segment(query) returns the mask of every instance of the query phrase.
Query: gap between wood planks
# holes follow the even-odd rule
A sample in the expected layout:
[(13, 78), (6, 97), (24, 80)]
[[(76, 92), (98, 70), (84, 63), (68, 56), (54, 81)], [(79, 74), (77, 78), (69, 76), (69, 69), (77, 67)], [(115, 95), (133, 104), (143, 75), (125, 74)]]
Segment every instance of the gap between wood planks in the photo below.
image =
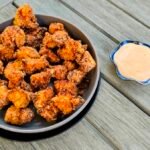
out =
[[(120, 40), (118, 40), (114, 37), (98, 26), (93, 22), (79, 12), (69, 5), (63, 1), (61, 0), (57, 0), (59, 1), (65, 6), (69, 9), (74, 12), (79, 16), (86, 21), (91, 25), (96, 28), (96, 29), (102, 33), (107, 37), (117, 44), (121, 43), (118, 41)], [(147, 113), (146, 110), (145, 110), (136, 104), (136, 102), (129, 97), (118, 88), (109, 81), (106, 76), (102, 73), (100, 74), (102, 74), (102, 78), (106, 81), (114, 88), (117, 90), (124, 96), (128, 99), (134, 104), (141, 110), (146, 114), (149, 116), (150, 116), (150, 114)]]
[(117, 8), (122, 11), (129, 16), (141, 24), (149, 29), (150, 29), (150, 26), (147, 25), (139, 19), (131, 14), (132, 13), (127, 12), (127, 11), (120, 7), (110, 0), (107, 0), (108, 2)]

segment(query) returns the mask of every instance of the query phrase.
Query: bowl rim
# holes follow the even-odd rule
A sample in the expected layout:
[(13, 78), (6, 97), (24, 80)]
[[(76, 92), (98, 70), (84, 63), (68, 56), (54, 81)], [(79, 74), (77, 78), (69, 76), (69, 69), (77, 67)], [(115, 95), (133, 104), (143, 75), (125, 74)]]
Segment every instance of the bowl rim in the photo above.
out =
[(146, 85), (150, 84), (150, 77), (147, 79), (142, 81), (134, 79), (135, 78), (125, 77), (124, 74), (123, 76), (119, 70), (117, 65), (114, 60), (114, 57), (117, 51), (119, 51), (120, 48), (125, 45), (129, 43), (133, 43), (138, 45), (142, 45), (150, 48), (150, 45), (149, 44), (138, 41), (130, 40), (125, 40), (121, 42), (120, 42), (118, 46), (114, 49), (112, 51), (110, 54), (110, 59), (114, 65), (116, 69), (116, 73), (120, 79), (121, 78), (123, 80), (130, 81), (134, 81), (142, 85)]
[[(39, 129), (28, 129), (30, 130), (14, 128), (3, 125), (0, 124), (0, 129), (3, 129), (11, 132), (25, 134), (31, 134), (42, 133), (56, 129), (57, 129), (62, 126), (68, 123), (80, 114), (86, 107), (92, 99), (92, 96), (93, 98), (95, 92), (98, 85), (99, 80), (100, 76), (100, 61), (96, 50), (95, 49), (95, 48), (92, 43), (89, 39), (90, 39), (89, 36), (88, 36), (84, 33), (83, 33), (81, 29), (69, 21), (63, 18), (63, 19), (57, 16), (53, 16), (41, 14), (35, 14), (37, 18), (40, 17), (48, 17), (52, 18), (57, 19), (68, 24), (69, 25), (70, 25), (74, 28), (80, 31), (83, 36), (85, 36), (92, 48), (95, 55), (96, 66), (96, 70), (97, 74), (93, 87), (90, 94), (83, 105), (76, 111), (72, 114), (63, 120), (55, 124), (51, 125), (47, 127), (43, 127)], [(14, 18), (10, 18), (5, 21), (3, 21), (0, 25), (4, 23), (12, 20)]]

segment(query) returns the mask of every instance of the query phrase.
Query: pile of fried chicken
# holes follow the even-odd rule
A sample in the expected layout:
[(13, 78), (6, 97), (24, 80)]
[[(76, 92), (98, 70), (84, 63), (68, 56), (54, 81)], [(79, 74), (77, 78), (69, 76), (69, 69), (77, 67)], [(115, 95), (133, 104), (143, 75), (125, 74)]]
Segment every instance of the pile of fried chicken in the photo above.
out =
[(38, 23), (32, 9), (28, 4), (25, 4), (18, 8), (12, 25), (6, 27), (0, 34), (0, 109), (7, 108), (4, 118), (5, 122), (15, 125), (22, 125), (31, 122), (35, 115), (33, 111), (29, 106), (29, 104), (33, 104), (37, 111), (37, 114), (44, 118), (47, 122), (56, 122), (59, 116), (60, 117), (68, 116), (81, 106), (86, 101), (79, 95), (79, 91), (78, 87), (83, 79), (91, 70), (95, 68), (96, 63), (87, 49), (87, 45), (83, 45), (80, 40), (74, 40), (65, 29), (63, 24), (56, 22), (50, 23), (49, 27), (41, 27)]

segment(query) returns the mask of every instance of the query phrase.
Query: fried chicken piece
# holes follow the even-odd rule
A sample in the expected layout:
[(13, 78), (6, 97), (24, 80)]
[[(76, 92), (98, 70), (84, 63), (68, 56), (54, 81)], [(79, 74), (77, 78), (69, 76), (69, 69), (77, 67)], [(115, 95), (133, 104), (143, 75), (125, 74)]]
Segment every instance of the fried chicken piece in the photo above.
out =
[(39, 27), (33, 30), (28, 33), (26, 33), (26, 41), (25, 45), (27, 46), (31, 46), (31, 47), (39, 49), (40, 48), (40, 44), (41, 44), (44, 37), (45, 33), (47, 30), (47, 28), (43, 27)]
[(17, 50), (16, 54), (16, 58), (18, 59), (31, 58), (40, 58), (40, 56), (36, 49), (32, 48), (33, 47), (24, 46), (22, 47), (21, 47)]
[(86, 74), (84, 72), (77, 69), (75, 69), (71, 71), (70, 70), (67, 76), (67, 79), (72, 82), (76, 84), (79, 84), (85, 76)]
[(34, 117), (34, 115), (33, 111), (29, 108), (16, 108), (16, 107), (12, 105), (12, 106), (7, 109), (6, 113), (4, 118), (5, 122), (15, 125), (21, 125), (31, 122)]
[(61, 59), (66, 60), (71, 60), (69, 61), (78, 60), (76, 61), (80, 60), (80, 59), (82, 56), (85, 50), (82, 46), (81, 42), (80, 41), (76, 41), (72, 39), (68, 39), (65, 43), (64, 47), (60, 48), (57, 52), (57, 53), (60, 57)]
[(49, 61), (52, 63), (58, 63), (60, 60), (60, 58), (51, 50), (45, 47), (42, 47), (39, 52), (39, 54), (43, 56), (43, 55), (46, 56), (46, 57), (48, 60)]
[(51, 74), (51, 76), (57, 79), (65, 79), (67, 74), (67, 70), (65, 66), (61, 65), (54, 65), (56, 66), (51, 66), (49, 70)]
[(90, 71), (96, 67), (96, 62), (95, 61), (89, 52), (90, 51), (85, 51), (82, 58), (78, 63), (80, 66), (80, 68), (79, 69), (86, 73), (90, 72)]
[(5, 46), (1, 44), (0, 45), (0, 59), (3, 60), (9, 60), (14, 58), (14, 50), (11, 48)]
[(24, 67), (24, 69), (27, 74), (31, 74), (35, 72), (36, 71), (40, 71), (40, 70), (45, 68), (49, 66), (49, 64), (45, 57), (41, 56), (43, 57), (37, 58), (27, 58), (22, 60)]
[(19, 86), (25, 75), (25, 72), (24, 74), (23, 69), (24, 69), (22, 61), (16, 60), (12, 62), (9, 62), (5, 68), (4, 73), (5, 77), (9, 80), (8, 86), (9, 88), (13, 88)]
[(29, 104), (31, 100), (30, 94), (26, 91), (22, 89), (18, 88), (14, 88), (16, 89), (13, 89), (8, 92), (7, 99), (11, 102), (13, 103), (16, 108), (26, 108)]
[(58, 80), (54, 82), (54, 86), (57, 94), (69, 94), (75, 96), (77, 96), (78, 92), (78, 89), (76, 85), (74, 85), (76, 84), (72, 82), (67, 80)]
[(0, 59), (0, 74), (3, 74), (4, 66), (3, 67), (3, 63)]
[(14, 19), (13, 24), (18, 26), (22, 28), (30, 28), (34, 29), (38, 27), (37, 19), (36, 18), (31, 7), (27, 4), (24, 4), (24, 5), (18, 8)]
[(49, 26), (49, 31), (52, 35), (53, 34), (57, 31), (63, 31), (64, 29), (64, 25), (61, 23), (51, 23)]
[(3, 45), (10, 48), (14, 49), (16, 47), (20, 47), (24, 45), (25, 41), (25, 35), (24, 31), (17, 26), (9, 26), (5, 28), (1, 35), (1, 40)]
[(37, 110), (38, 114), (49, 122), (53, 122), (57, 120), (58, 109), (57, 109), (51, 101), (51, 99), (54, 95), (53, 89), (49, 87), (46, 89), (42, 90), (38, 92), (37, 92), (35, 100), (33, 101), (34, 105)]
[(33, 88), (45, 88), (49, 85), (51, 77), (51, 73), (47, 70), (39, 73), (33, 74), (30, 76), (30, 84), (31, 84)]
[(8, 105), (9, 103), (9, 101), (7, 99), (8, 89), (6, 84), (7, 82), (3, 80), (0, 80), (0, 110), (4, 107)]
[(69, 37), (67, 32), (65, 31), (58, 31), (53, 34), (49, 34), (51, 33), (46, 32), (44, 37), (43, 40), (43, 46), (49, 48), (55, 48), (56, 46), (59, 47), (63, 45), (64, 45), (64, 44), (68, 39)]
[(64, 61), (63, 64), (67, 69), (69, 71), (74, 70), (76, 68), (76, 64), (74, 62), (70, 61)]
[(25, 90), (29, 92), (32, 92), (33, 90), (30, 84), (23, 80), (22, 79), (20, 86), (23, 90)]
[(35, 99), (33, 101), (34, 105), (37, 110), (43, 108), (45, 108), (46, 104), (47, 106), (48, 100), (49, 102), (54, 95), (54, 92), (52, 87), (48, 87), (45, 89), (41, 90), (37, 92), (36, 93)]
[(57, 95), (50, 100), (53, 101), (54, 104), (59, 110), (63, 115), (68, 115), (70, 114), (77, 109), (80, 105), (84, 103), (84, 99), (80, 97), (73, 97), (70, 95)]

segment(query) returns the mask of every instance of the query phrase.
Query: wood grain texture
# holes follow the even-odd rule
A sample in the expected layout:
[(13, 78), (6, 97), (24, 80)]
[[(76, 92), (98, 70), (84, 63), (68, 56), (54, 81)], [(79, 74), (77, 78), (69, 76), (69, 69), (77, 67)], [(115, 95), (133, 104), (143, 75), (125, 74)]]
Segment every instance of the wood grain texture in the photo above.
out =
[(114, 5), (119, 6), (119, 8), (125, 11), (130, 15), (138, 19), (149, 27), (150, 27), (150, 16), (149, 18), (150, 10), (150, 1), (148, 0), (143, 0), (145, 1), (141, 0), (125, 0), (127, 1), (121, 0), (107, 0), (114, 3), (112, 4), (116, 4)]
[[(101, 66), (101, 70), (103, 74), (105, 79), (121, 92), (128, 97), (142, 109), (149, 114), (150, 114), (150, 99), (149, 101), (150, 93), (150, 87), (148, 86), (142, 86), (134, 82), (128, 81), (123, 81), (116, 76), (115, 68), (114, 67), (110, 61), (109, 56), (111, 50), (115, 48), (117, 44), (113, 42), (113, 41), (103, 34), (99, 28), (95, 28), (95, 26), (88, 23), (83, 19), (77, 15), (79, 13), (75, 12), (73, 12), (58, 1), (59, 0), (55, 1), (51, 0), (47, 1), (47, 4), (43, 3), (41, 5), (41, 1), (17, 0), (19, 1), (14, 1), (17, 3), (16, 4), (20, 5), (26, 2), (29, 2), (34, 9), (36, 13), (39, 13), (61, 17), (68, 20), (74, 24), (82, 30), (89, 37), (95, 48), (100, 58)], [(88, 11), (85, 15), (91, 19), (91, 11), (95, 9), (94, 8), (90, 9), (90, 13), (87, 7), (85, 6), (89, 4), (87, 0), (85, 5), (82, 4), (83, 2), (76, 4), (76, 1), (74, 1), (74, 9), (78, 9), (81, 13), (81, 9)], [(140, 31), (135, 31), (131, 33), (128, 31), (123, 31), (127, 29), (117, 27), (117, 31), (123, 34), (126, 32), (132, 37), (133, 33), (138, 39), (138, 35), (135, 32), (139, 32), (140, 35)], [(135, 21), (118, 10), (120, 14), (119, 13), (119, 17), (126, 16), (126, 20), (129, 20), (129, 23), (135, 25), (133, 24), (137, 24), (142, 28), (146, 29), (140, 25)], [(96, 21), (98, 27), (101, 26), (101, 22), (105, 23), (105, 18), (108, 18), (104, 16), (103, 15), (103, 19), (98, 25), (98, 19), (95, 19), (94, 24)], [(101, 5), (98, 5), (100, 10), (101, 9), (105, 9), (106, 8), (101, 8)], [(73, 8), (73, 5), (68, 1), (64, 1), (69, 3)], [(112, 5), (113, 8), (114, 14), (116, 9)], [(112, 24), (110, 23), (106, 26), (111, 26)], [(147, 35), (147, 39), (149, 39), (149, 35)], [(117, 22), (119, 25), (119, 20)], [(101, 14), (102, 12), (98, 13)], [(100, 18), (99, 16), (96, 17)], [(146, 31), (144, 32), (147, 32), (147, 28)], [(93, 16), (95, 15), (94, 13)]]
[(5, 7), (13, 2), (13, 0), (0, 0), (0, 8), (1, 10), (4, 6)]
[(91, 110), (87, 116), (86, 118), (101, 131), (101, 133), (107, 137), (121, 150), (149, 150), (150, 148), (150, 117), (148, 116), (139, 109), (133, 104), (129, 102), (127, 98), (123, 97), (122, 96), (119, 92), (112, 88), (106, 81), (102, 80), (101, 86), (102, 86), (101, 90), (98, 93), (97, 99), (96, 100)]

